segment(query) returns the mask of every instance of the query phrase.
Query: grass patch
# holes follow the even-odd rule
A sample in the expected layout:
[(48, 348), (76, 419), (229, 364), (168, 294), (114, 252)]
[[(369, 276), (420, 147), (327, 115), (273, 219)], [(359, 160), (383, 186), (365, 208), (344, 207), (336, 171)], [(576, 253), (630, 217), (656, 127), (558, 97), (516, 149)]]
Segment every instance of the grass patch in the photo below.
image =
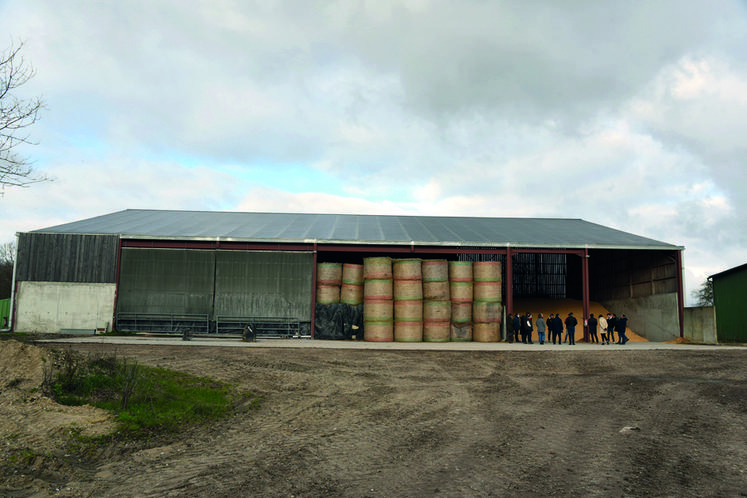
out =
[(25, 448), (27, 449), (18, 450), (10, 453), (7, 458), (7, 464), (14, 466), (17, 465), (23, 465), (28, 466), (32, 464), (38, 455), (32, 450)]
[(8, 332), (0, 332), (0, 340), (15, 340), (19, 342), (26, 343), (31, 342), (35, 337), (35, 335), (26, 333)]
[(181, 372), (141, 365), (131, 360), (118, 358), (114, 355), (83, 356), (70, 350), (53, 351), (53, 361), (45, 365), (43, 388), (45, 393), (59, 403), (67, 405), (89, 404), (112, 412), (118, 423), (120, 435), (133, 438), (146, 438), (159, 434), (174, 433), (189, 426), (225, 417), (231, 413), (236, 401), (241, 401), (241, 396), (235, 395), (228, 385), (203, 377), (197, 377)]

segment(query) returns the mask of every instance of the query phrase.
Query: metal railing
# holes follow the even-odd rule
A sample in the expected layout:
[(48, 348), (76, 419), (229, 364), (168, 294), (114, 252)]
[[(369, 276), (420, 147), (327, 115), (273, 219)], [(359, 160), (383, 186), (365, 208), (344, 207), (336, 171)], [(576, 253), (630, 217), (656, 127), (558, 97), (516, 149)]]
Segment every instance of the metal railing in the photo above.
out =
[(304, 331), (299, 320), (295, 318), (230, 316), (218, 316), (213, 325), (208, 314), (178, 314), (122, 312), (115, 315), (115, 329), (124, 332), (141, 332), (162, 334), (189, 335), (244, 335), (249, 327), (254, 338), (291, 338), (310, 337), (309, 331)]
[(184, 334), (187, 330), (193, 334), (208, 334), (210, 331), (210, 324), (209, 315), (205, 314), (174, 314), (152, 313), (140, 313), (122, 312), (116, 314), (115, 321), (115, 329), (119, 331), (128, 332), (141, 332), (171, 334)]
[(255, 338), (284, 338), (301, 337), (301, 333), (300, 320), (293, 318), (263, 317), (220, 316), (216, 317), (216, 334), (244, 334), (247, 326), (251, 329)]

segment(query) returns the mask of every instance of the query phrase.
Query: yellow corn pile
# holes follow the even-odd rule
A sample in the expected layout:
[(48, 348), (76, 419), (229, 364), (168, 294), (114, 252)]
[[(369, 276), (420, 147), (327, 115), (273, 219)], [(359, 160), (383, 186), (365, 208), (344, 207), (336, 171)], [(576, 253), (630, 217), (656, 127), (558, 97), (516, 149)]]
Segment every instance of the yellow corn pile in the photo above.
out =
[[(520, 314), (531, 313), (533, 318), (534, 323), (541, 312), (545, 321), (550, 314), (559, 314), (563, 321), (572, 311), (579, 323), (576, 327), (576, 331), (575, 335), (576, 341), (583, 340), (583, 322), (584, 318), (582, 314), (583, 309), (581, 301), (570, 299), (523, 298), (514, 300), (514, 311)], [(607, 312), (614, 312), (620, 317), (626, 310), (608, 310), (598, 303), (594, 302), (590, 302), (590, 312), (596, 317), (602, 314), (606, 317)], [(638, 335), (628, 326), (626, 335), (631, 342), (648, 342), (648, 340)], [(536, 340), (536, 326), (533, 335)], [(617, 333), (615, 333), (615, 338), (617, 341)]]

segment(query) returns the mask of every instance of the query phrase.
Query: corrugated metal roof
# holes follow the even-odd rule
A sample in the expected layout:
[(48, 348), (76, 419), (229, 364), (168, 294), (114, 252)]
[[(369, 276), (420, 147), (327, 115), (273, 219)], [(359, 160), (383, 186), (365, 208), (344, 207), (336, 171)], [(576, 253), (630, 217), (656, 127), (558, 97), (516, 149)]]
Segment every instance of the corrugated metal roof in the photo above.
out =
[(328, 214), (219, 212), (199, 211), (151, 210), (125, 210), (118, 212), (34, 231), (48, 233), (116, 234), (124, 238), (139, 238), (193, 240), (216, 239), (226, 241), (296, 243), (313, 242), (331, 244), (409, 244), (434, 246), (572, 248), (684, 249), (677, 246), (621, 231), (579, 219), (507, 218)]

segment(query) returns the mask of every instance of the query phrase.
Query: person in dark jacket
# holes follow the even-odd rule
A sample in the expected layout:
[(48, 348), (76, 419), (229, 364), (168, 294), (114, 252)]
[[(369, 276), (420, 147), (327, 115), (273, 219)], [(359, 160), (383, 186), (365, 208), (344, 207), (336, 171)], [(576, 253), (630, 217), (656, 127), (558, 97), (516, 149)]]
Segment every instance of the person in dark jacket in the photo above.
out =
[(587, 323), (590, 336), (591, 343), (599, 343), (599, 339), (597, 333), (597, 326), (598, 322), (596, 318), (594, 318), (594, 314), (590, 314)]
[(513, 343), (513, 338), (514, 334), (513, 329), (513, 316), (511, 313), (507, 314), (506, 326), (507, 340), (508, 343)]
[(519, 314), (517, 313), (518, 314), (514, 315), (512, 324), (513, 328), (514, 335), (514, 339), (517, 343), (519, 340), (519, 334), (521, 330), (521, 320)]
[(575, 345), (575, 327), (578, 322), (571, 311), (565, 321), (566, 328), (569, 342), (569, 345)]
[(553, 336), (553, 343), (554, 345), (557, 337), (557, 344), (562, 344), (563, 325), (563, 321), (559, 313), (556, 313), (553, 322), (553, 330), (552, 328)]
[(526, 321), (527, 341), (528, 344), (533, 344), (532, 337), (534, 327), (533, 326), (532, 317), (531, 313), (527, 312), (525, 316)]
[(625, 314), (622, 314), (621, 318), (618, 319), (615, 326), (618, 333), (619, 340), (617, 344), (625, 345), (629, 340), (626, 335), (627, 323), (627, 318)]
[(614, 333), (616, 329), (616, 315), (613, 313), (609, 313), (607, 319), (608, 323), (609, 341), (615, 344)]

